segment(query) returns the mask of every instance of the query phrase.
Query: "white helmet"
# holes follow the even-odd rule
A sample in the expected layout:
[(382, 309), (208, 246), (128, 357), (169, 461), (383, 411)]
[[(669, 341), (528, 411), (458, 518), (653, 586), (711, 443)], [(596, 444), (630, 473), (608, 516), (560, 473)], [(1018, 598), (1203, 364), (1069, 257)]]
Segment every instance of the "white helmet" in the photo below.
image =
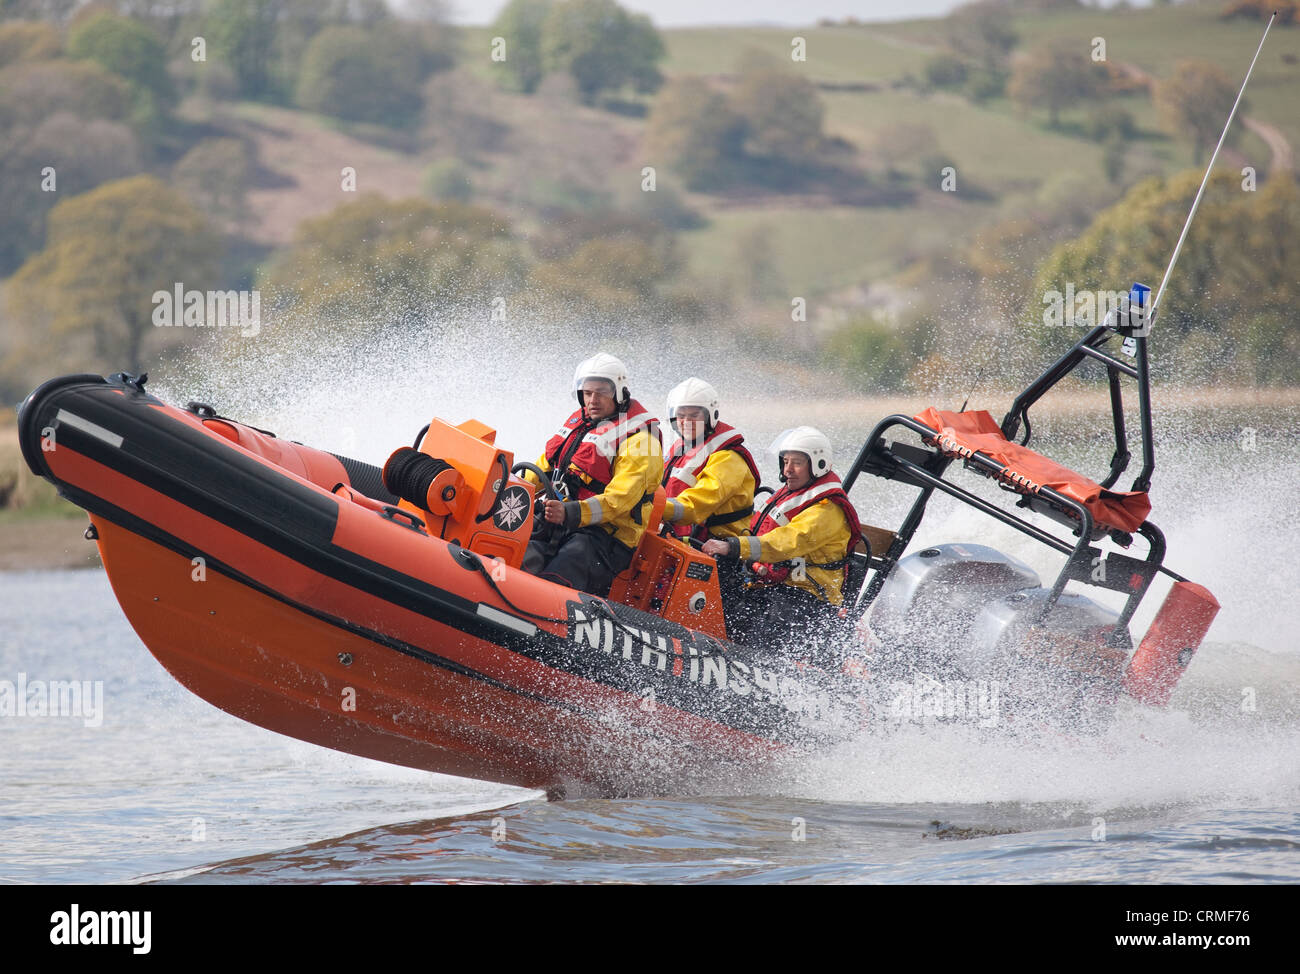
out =
[(583, 405), (580, 385), (587, 379), (596, 378), (607, 380), (613, 384), (620, 410), (626, 409), (631, 400), (626, 366), (621, 360), (607, 353), (601, 352), (579, 363), (574, 374), (573, 390), (579, 401), (579, 406)]
[(709, 429), (716, 425), (719, 419), (719, 401), (717, 392), (712, 385), (696, 377), (692, 377), (685, 380), (672, 389), (668, 396), (667, 403), (669, 419), (673, 429), (680, 434), (677, 425), (676, 414), (680, 407), (701, 407), (707, 411), (706, 425)]
[[(776, 437), (769, 450), (778, 456), (787, 452), (799, 452), (808, 455), (812, 477), (817, 478), (833, 469), (833, 457), (830, 441), (823, 433), (812, 427), (803, 426), (785, 430)], [(782, 473), (781, 480), (785, 479)]]

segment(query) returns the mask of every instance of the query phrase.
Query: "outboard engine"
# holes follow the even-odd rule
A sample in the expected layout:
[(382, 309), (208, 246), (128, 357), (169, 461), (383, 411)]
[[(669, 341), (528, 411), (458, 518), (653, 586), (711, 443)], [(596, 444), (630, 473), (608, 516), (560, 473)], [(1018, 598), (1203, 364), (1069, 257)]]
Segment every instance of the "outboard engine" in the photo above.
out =
[(942, 544), (902, 557), (883, 587), (859, 630), (865, 638), (872, 666), (905, 671), (919, 667), (930, 672), (947, 669), (959, 664), (976, 615), (984, 605), (1023, 590), (1040, 587), (1039, 575), (1027, 565), (995, 549), (980, 544)]
[(1043, 612), (1051, 593), (1045, 587), (1017, 592), (984, 606), (975, 619), (958, 664), (971, 676), (998, 682), (1014, 718), (1055, 719), (1064, 717), (1082, 728), (1103, 723), (1111, 716), (1121, 688), (1125, 666), (1132, 644), (1127, 628), (1117, 628), (1120, 615), (1077, 593), (1063, 592), (1044, 618)]
[[(1076, 645), (1085, 645), (1093, 649), (1104, 646), (1119, 621), (1118, 613), (1104, 607), (1083, 595), (1067, 592), (1062, 593), (1041, 625), (1037, 624), (1050, 594), (1047, 588), (1035, 588), (1018, 592), (984, 606), (977, 615), (970, 630), (969, 640), (962, 657), (968, 670), (974, 675), (991, 677), (1022, 653), (1020, 647), (1040, 633), (1054, 636), (1062, 645), (1067, 640)], [(1118, 649), (1126, 660), (1131, 645), (1127, 631), (1121, 631)]]

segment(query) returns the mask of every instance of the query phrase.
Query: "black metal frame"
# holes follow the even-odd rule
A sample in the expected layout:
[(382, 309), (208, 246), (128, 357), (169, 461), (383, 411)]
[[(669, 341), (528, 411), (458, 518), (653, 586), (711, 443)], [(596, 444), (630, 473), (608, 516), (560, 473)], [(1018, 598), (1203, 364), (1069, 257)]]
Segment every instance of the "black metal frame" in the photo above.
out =
[[(900, 525), (888, 550), (870, 558), (871, 571), (856, 596), (855, 609), (860, 613), (872, 603), (911, 542), (934, 490), (939, 490), (1068, 556), (1046, 600), (1039, 623), (1049, 614), (1070, 580), (1127, 594), (1127, 600), (1108, 643), (1118, 646), (1127, 635), (1127, 626), (1158, 571), (1183, 580), (1163, 566), (1166, 544), (1161, 530), (1147, 520), (1137, 530), (1148, 543), (1145, 559), (1113, 552), (1104, 553), (1091, 543), (1108, 535), (1125, 549), (1133, 542), (1131, 534), (1098, 526), (1086, 506), (1044, 485), (1028, 494), (1003, 486), (1018, 497), (1017, 506), (1044, 514), (1068, 527), (1079, 540), (1070, 542), (943, 478), (954, 458), (926, 445), (941, 433), (912, 418), (898, 414), (884, 418), (872, 431), (843, 480), (845, 491), (851, 490), (860, 472), (917, 487), (919, 495)], [(1020, 445), (1027, 446), (1032, 436), (1029, 409), (1063, 378), (1087, 361), (1100, 361), (1107, 369), (1116, 449), (1101, 487), (1109, 491), (1131, 462), (1120, 383), (1121, 373), (1135, 379), (1138, 387), (1143, 466), (1131, 489), (1146, 492), (1154, 468), (1147, 339), (1129, 327), (1116, 327), (1108, 322), (1093, 329), (1015, 398), (1001, 425), (1002, 434), (1013, 443), (1024, 427)], [(977, 451), (963, 460), (963, 466), (1005, 484), (1006, 466)], [(1107, 340), (1118, 333), (1133, 343), (1134, 364), (1127, 364), (1101, 349)], [(922, 445), (885, 441), (885, 432), (899, 426), (921, 437)]]

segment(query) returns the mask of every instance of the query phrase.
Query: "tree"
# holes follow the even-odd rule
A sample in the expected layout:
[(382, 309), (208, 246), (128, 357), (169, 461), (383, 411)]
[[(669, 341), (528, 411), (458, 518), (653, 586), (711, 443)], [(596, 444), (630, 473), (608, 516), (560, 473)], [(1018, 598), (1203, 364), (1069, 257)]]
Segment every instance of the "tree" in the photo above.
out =
[(111, 14), (100, 14), (81, 21), (71, 30), (68, 41), (68, 53), (74, 58), (92, 60), (108, 70), (126, 79), (132, 86), (137, 111), (149, 117), (166, 114), (176, 103), (176, 92), (166, 69), (166, 50), (164, 44), (153, 31), (138, 21)]
[[(1205, 150), (1215, 145), (1237, 94), (1235, 86), (1216, 65), (1205, 61), (1185, 60), (1178, 63), (1172, 77), (1156, 83), (1153, 100), (1168, 130), (1192, 143), (1194, 165), (1200, 165)], [(1244, 114), (1246, 107), (1244, 99), (1239, 112)]]
[(802, 168), (818, 161), (822, 150), (824, 108), (813, 84), (807, 79), (777, 68), (762, 68), (744, 72), (732, 100), (733, 109), (746, 123), (745, 153), (751, 158), (783, 167)]
[(389, 200), (375, 194), (368, 194), (321, 217), (302, 222), (293, 241), (258, 282), (274, 292), (273, 297), (291, 299), (299, 313), (331, 321), (355, 321), (379, 327), (426, 313), (432, 305), (475, 303), (486, 308), (494, 296), (509, 294), (519, 285), (524, 273), (522, 253), (506, 222), (490, 210), (453, 201), (433, 203), (418, 199)]
[(512, 0), (502, 10), (491, 28), (492, 35), (502, 37), (506, 44), (504, 69), (518, 90), (531, 94), (535, 91), (543, 76), (542, 41), (543, 26), (552, 8), (552, 0)]
[[(1300, 299), (1300, 285), (1293, 270), (1300, 258), (1300, 200), (1292, 180), (1274, 176), (1257, 193), (1242, 193), (1238, 175), (1228, 170), (1214, 171), (1163, 301), (1158, 327), (1179, 336), (1195, 329), (1222, 335), (1260, 315), (1294, 316), (1291, 310)], [(1125, 290), (1135, 280), (1157, 286), (1202, 177), (1198, 170), (1188, 170), (1166, 180), (1151, 178), (1134, 187), (1120, 202), (1100, 213), (1083, 235), (1057, 248), (1041, 266), (1033, 295), (1073, 284), (1075, 290)], [(1041, 304), (1029, 313), (1042, 314)]]
[(982, 0), (958, 8), (947, 19), (947, 40), (952, 49), (979, 62), (986, 70), (996, 70), (1019, 40), (1012, 26), (1011, 13), (1007, 6), (997, 0)]
[(742, 160), (742, 148), (745, 132), (744, 123), (731, 108), (723, 95), (713, 90), (702, 78), (684, 77), (669, 82), (655, 99), (648, 121), (647, 143), (656, 158), (662, 158), (687, 188), (699, 190), (717, 188), (736, 180)]
[(240, 94), (250, 99), (265, 99), (275, 95), (277, 87), (273, 61), (281, 23), (281, 15), (286, 6), (284, 0), (217, 0), (207, 13), (205, 29), (210, 37), (214, 53), (233, 70)]
[(129, 128), (110, 119), (125, 115), (130, 98), (128, 83), (90, 63), (51, 61), (16, 64), (0, 71), (0, 277), (10, 273), (44, 244), (46, 214), (57, 201), (138, 171), (141, 164), (138, 140)]
[(177, 282), (200, 289), (215, 282), (221, 245), (202, 216), (179, 195), (152, 176), (142, 175), (105, 184), (90, 192), (62, 201), (50, 211), (46, 248), (29, 259), (11, 279), (11, 310), (42, 343), (25, 351), (28, 360), (60, 358), (58, 367), (103, 370), (122, 367), (138, 373), (171, 341), (188, 334), (183, 330), (154, 328), (152, 295), (159, 290), (171, 291)]
[(382, 23), (371, 29), (356, 27), (327, 27), (314, 37), (303, 60), (297, 90), (297, 102), (300, 107), (356, 122), (368, 122), (396, 127), (407, 125), (417, 119), (422, 107), (422, 84), (431, 71), (445, 64), (425, 47), (419, 36), (409, 32), (400, 25)]
[(572, 76), (585, 103), (592, 104), (601, 92), (616, 91), (629, 84), (639, 93), (649, 93), (658, 89), (663, 79), (656, 66), (666, 53), (663, 42), (647, 16), (630, 14), (612, 0), (560, 0), (548, 13), (542, 29), (542, 57), (544, 70), (565, 72)]
[(657, 301), (660, 286), (680, 269), (680, 259), (670, 236), (648, 240), (619, 235), (592, 239), (580, 245), (570, 256), (536, 265), (530, 277), (531, 290), (573, 312), (614, 317), (643, 312)]
[(931, 86), (938, 88), (956, 87), (964, 83), (968, 76), (968, 67), (965, 61), (947, 52), (942, 52), (927, 59), (924, 69), (926, 80)]
[(141, 162), (138, 143), (132, 131), (122, 124), (103, 120), (84, 121), (67, 112), (53, 115), (34, 128), (23, 127), (0, 140), (0, 241), (0, 276), (14, 269), (29, 255), (44, 246), (46, 213), (60, 200), (82, 193), (110, 180), (121, 178), (139, 171)]
[(16, 62), (44, 60), (56, 57), (61, 53), (62, 45), (58, 30), (48, 23), (18, 21), (0, 24), (0, 68)]
[(1008, 90), (1010, 98), (1024, 109), (1043, 107), (1048, 109), (1052, 127), (1059, 125), (1059, 112), (1078, 102), (1094, 96), (1099, 90), (1103, 77), (1097, 66), (1090, 62), (1086, 50), (1072, 42), (1058, 42), (1050, 46), (1038, 48), (1016, 62)]
[(23, 124), (38, 125), (46, 118), (62, 111), (84, 119), (124, 120), (130, 111), (131, 87), (121, 78), (92, 63), (52, 60), (48, 61), (18, 63), (0, 71), (0, 130)]

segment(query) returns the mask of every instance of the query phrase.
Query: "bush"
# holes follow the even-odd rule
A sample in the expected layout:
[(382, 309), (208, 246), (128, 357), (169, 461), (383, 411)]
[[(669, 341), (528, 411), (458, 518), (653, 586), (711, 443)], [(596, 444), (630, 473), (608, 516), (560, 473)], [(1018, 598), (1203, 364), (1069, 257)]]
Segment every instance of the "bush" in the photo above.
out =
[(550, 9), (543, 24), (540, 39), (543, 71), (564, 71), (573, 77), (583, 101), (591, 105), (602, 92), (615, 92), (629, 84), (640, 94), (655, 92), (664, 81), (657, 66), (666, 53), (662, 39), (646, 15), (629, 13), (612, 0), (561, 0)]
[(51, 24), (36, 22), (18, 21), (0, 25), (0, 67), (21, 61), (45, 60), (59, 56), (62, 46), (58, 31)]
[(473, 197), (473, 186), (468, 169), (456, 159), (443, 159), (432, 163), (425, 171), (423, 178), (423, 188), (428, 195), (436, 200), (453, 200), (461, 202), (468, 202)]
[(1132, 139), (1136, 132), (1136, 125), (1133, 115), (1121, 106), (1103, 104), (1092, 111), (1088, 116), (1087, 129), (1089, 137), (1098, 142), (1106, 141), (1112, 137), (1124, 140)]
[(357, 27), (327, 27), (312, 40), (303, 61), (297, 89), (297, 103), (301, 107), (349, 121), (374, 123), (395, 127), (407, 125), (417, 118), (422, 108), (422, 85), (429, 73), (447, 64), (427, 48), (418, 36), (408, 33), (399, 25), (382, 24), (372, 29)]
[(1290, 0), (1236, 0), (1227, 6), (1220, 15), (1221, 20), (1244, 19), (1266, 21), (1275, 10), (1278, 15), (1277, 24), (1284, 25), (1295, 23), (1300, 15), (1300, 6)]
[(150, 29), (131, 18), (102, 14), (81, 21), (70, 33), (67, 52), (74, 58), (94, 61), (106, 69), (126, 79), (134, 88), (137, 107), (151, 114), (169, 111), (176, 101), (175, 89), (166, 69), (167, 59), (164, 44)]
[(873, 316), (864, 316), (852, 320), (835, 331), (823, 346), (821, 357), (825, 364), (843, 374), (867, 392), (891, 392), (902, 387), (911, 367), (913, 356), (907, 342), (897, 329)]
[(998, 70), (986, 68), (975, 68), (970, 74), (965, 89), (966, 93), (973, 101), (980, 102), (999, 97), (1005, 94), (1008, 79), (1005, 72)]
[(968, 68), (965, 62), (950, 53), (940, 53), (927, 60), (924, 69), (926, 79), (931, 86), (938, 88), (956, 87), (964, 83), (968, 76)]

